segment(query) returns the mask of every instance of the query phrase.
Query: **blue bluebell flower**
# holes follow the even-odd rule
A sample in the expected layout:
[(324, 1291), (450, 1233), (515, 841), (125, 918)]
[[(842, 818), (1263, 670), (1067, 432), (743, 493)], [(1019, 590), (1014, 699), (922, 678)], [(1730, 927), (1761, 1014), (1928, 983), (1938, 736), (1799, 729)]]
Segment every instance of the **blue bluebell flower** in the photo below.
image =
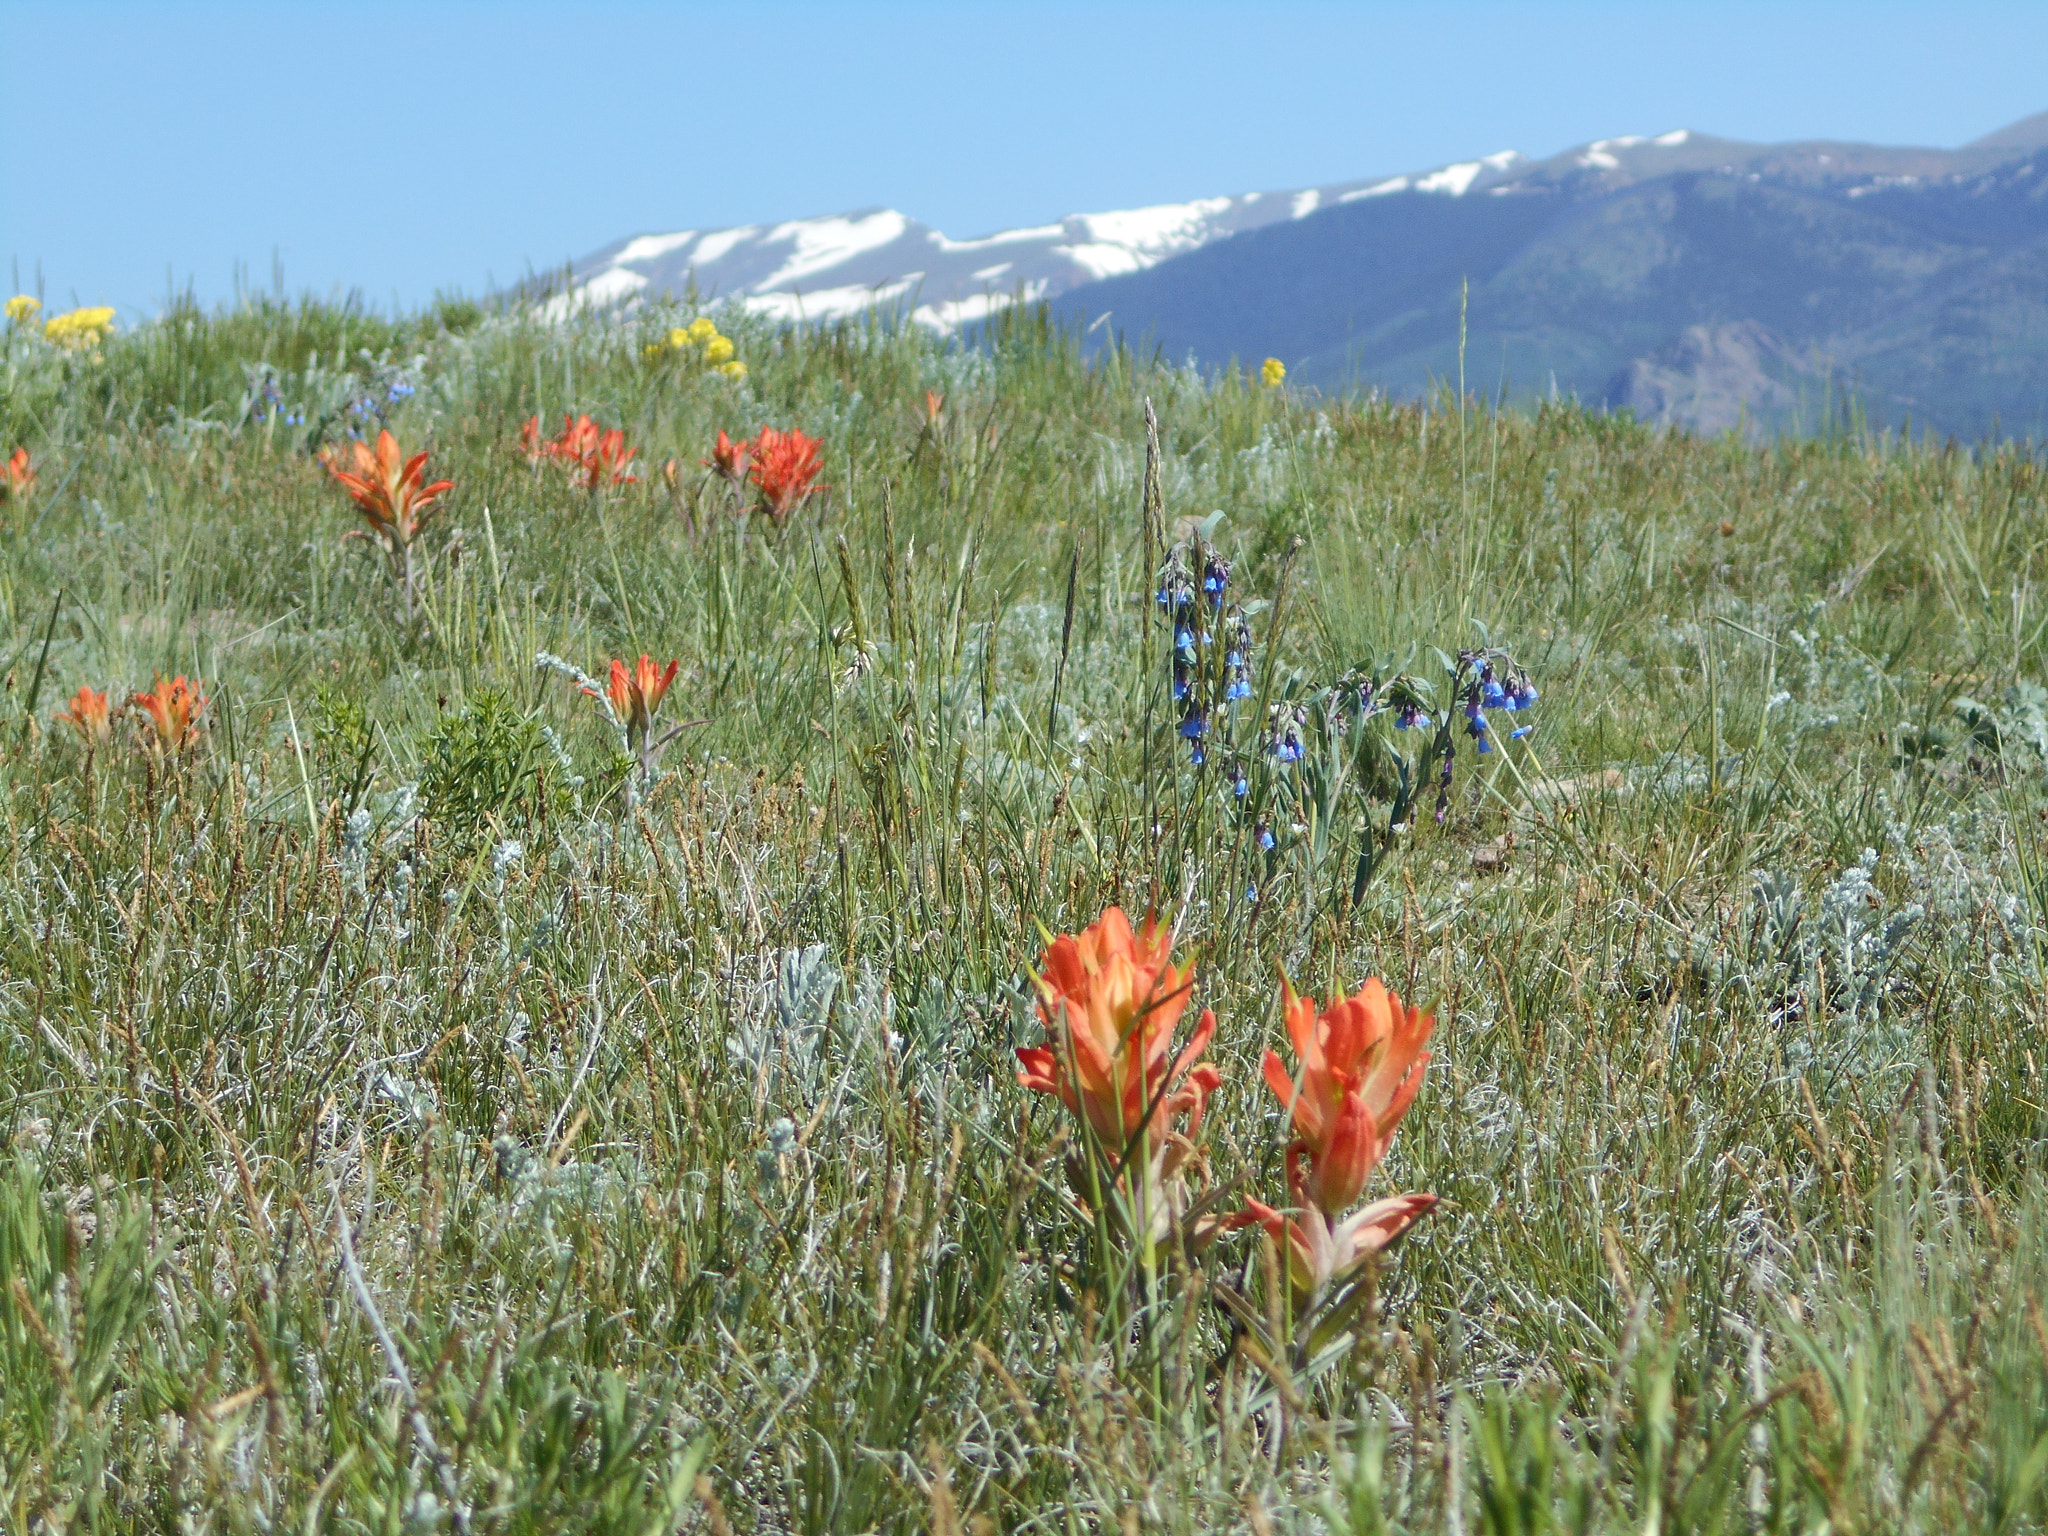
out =
[(1535, 687), (1525, 680), (1510, 683), (1506, 693), (1504, 707), (1510, 710), (1520, 710), (1532, 707), (1538, 702), (1539, 694)]
[(1403, 730), (1428, 728), (1434, 723), (1432, 716), (1421, 710), (1419, 706), (1411, 703), (1402, 707), (1395, 721), (1396, 728)]
[(1206, 735), (1208, 726), (1206, 712), (1199, 707), (1191, 708), (1180, 724), (1179, 733), (1184, 739), (1199, 740)]
[(1535, 727), (1531, 725), (1525, 725), (1513, 729), (1510, 736), (1510, 740), (1519, 740), (1531, 734)]
[(1258, 889), (1255, 885), (1248, 887), (1246, 893), (1246, 900), (1248, 904), (1256, 904), (1259, 896)]
[(1300, 730), (1306, 719), (1305, 709), (1277, 704), (1271, 707), (1271, 726), (1268, 734), (1267, 751), (1283, 765), (1300, 761), (1304, 754)]
[(1212, 556), (1207, 562), (1203, 579), (1203, 590), (1209, 595), (1212, 606), (1221, 608), (1231, 569), (1228, 562)]
[(1467, 705), (1468, 723), (1468, 733), (1476, 739), (1478, 752), (1486, 753), (1492, 750), (1487, 719), (1479, 703), (1475, 701)]
[(1191, 766), (1198, 767), (1203, 766), (1206, 762), (1206, 756), (1203, 746), (1198, 740), (1191, 744)]
[(1250, 697), (1249, 666), (1253, 652), (1251, 631), (1248, 622), (1239, 613), (1228, 626), (1228, 649), (1225, 660), (1224, 682), (1224, 698), (1231, 701)]
[(1273, 851), (1276, 845), (1276, 839), (1268, 824), (1262, 820), (1255, 828), (1254, 836), (1257, 847), (1262, 851), (1267, 852)]
[(1249, 792), (1249, 784), (1241, 762), (1233, 766), (1233, 793), (1235, 797), (1241, 800), (1247, 797)]

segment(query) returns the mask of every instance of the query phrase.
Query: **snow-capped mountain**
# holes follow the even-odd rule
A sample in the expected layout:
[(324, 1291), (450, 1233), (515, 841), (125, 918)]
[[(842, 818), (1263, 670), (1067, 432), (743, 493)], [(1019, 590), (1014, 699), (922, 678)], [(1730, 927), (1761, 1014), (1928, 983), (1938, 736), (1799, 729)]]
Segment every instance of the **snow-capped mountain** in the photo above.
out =
[(1303, 218), (1362, 200), (1412, 193), (1452, 199), (1597, 186), (1607, 190), (1678, 172), (1763, 167), (1775, 176), (1866, 176), (1907, 182), (1952, 170), (1960, 152), (1827, 143), (1763, 146), (1679, 131), (1596, 140), (1539, 161), (1510, 150), (1420, 172), (1295, 190), (1245, 193), (1110, 212), (1074, 214), (1055, 222), (959, 240), (890, 208), (769, 224), (635, 235), (572, 264), (569, 287), (547, 302), (550, 314), (695, 289), (710, 299), (739, 299), (749, 310), (779, 319), (833, 319), (879, 304), (901, 307), (932, 328), (948, 333), (1016, 300), (1054, 299), (1085, 284), (1135, 274), (1224, 238)]
[(2048, 113), (1953, 150), (1816, 141), (1761, 146), (1685, 132), (1595, 142), (1502, 174), (1480, 195), (1433, 197), (1407, 187), (1244, 232), (1140, 271), (1106, 278), (1050, 302), (1056, 321), (1101, 346), (1119, 336), (1212, 366), (1277, 356), (1291, 383), (1336, 391), (1369, 386), (1401, 398), (1424, 394), (1474, 361), (1487, 389), (1523, 399), (1559, 394), (1709, 430), (1816, 424), (1850, 391), (1866, 421), (1975, 436), (1994, 431), (2048, 436)]
[(1410, 190), (1456, 196), (1492, 187), (1527, 163), (1519, 153), (1508, 151), (1414, 175), (1356, 181), (1296, 191), (1239, 194), (1113, 212), (1071, 215), (1058, 222), (956, 240), (895, 210), (881, 209), (767, 225), (635, 235), (573, 264), (570, 288), (548, 302), (557, 316), (578, 305), (615, 304), (695, 286), (707, 298), (738, 298), (749, 310), (781, 319), (832, 319), (878, 304), (903, 306), (921, 323), (946, 332), (1015, 301), (1053, 298), (1092, 281), (1137, 272), (1221, 238), (1363, 198)]

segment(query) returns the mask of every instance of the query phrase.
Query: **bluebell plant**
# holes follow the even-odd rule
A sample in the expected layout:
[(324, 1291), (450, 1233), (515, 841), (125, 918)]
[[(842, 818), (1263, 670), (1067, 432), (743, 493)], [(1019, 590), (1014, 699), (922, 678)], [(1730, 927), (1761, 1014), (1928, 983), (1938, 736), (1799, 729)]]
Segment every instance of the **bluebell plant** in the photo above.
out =
[(1437, 651), (1443, 677), (1434, 683), (1392, 656), (1318, 684), (1296, 676), (1254, 692), (1254, 621), (1269, 605), (1241, 599), (1234, 590), (1231, 563), (1208, 543), (1222, 514), (1183, 524), (1187, 536), (1167, 553), (1154, 598), (1168, 628), (1170, 689), (1178, 737), (1196, 771), (1218, 766), (1226, 818), (1256, 877), (1244, 888), (1246, 903), (1255, 903), (1283, 859), (1304, 858), (1311, 878), (1355, 836), (1358, 856), (1350, 878), (1351, 902), (1358, 902), (1387, 853), (1410, 827), (1425, 785), (1435, 783), (1434, 817), (1440, 826), (1450, 820), (1461, 742), (1477, 757), (1496, 753), (1502, 729), (1511, 741), (1528, 737), (1539, 690), (1513, 654), (1490, 643), (1450, 655)]
[(1250, 698), (1253, 651), (1252, 612), (1263, 605), (1242, 605), (1231, 595), (1232, 564), (1204, 542), (1220, 518), (1220, 513), (1195, 525), (1188, 541), (1170, 552), (1154, 598), (1171, 626), (1171, 694), (1179, 715), (1178, 736), (1188, 743), (1191, 766), (1206, 765), (1213, 732), (1223, 728), (1237, 702)]

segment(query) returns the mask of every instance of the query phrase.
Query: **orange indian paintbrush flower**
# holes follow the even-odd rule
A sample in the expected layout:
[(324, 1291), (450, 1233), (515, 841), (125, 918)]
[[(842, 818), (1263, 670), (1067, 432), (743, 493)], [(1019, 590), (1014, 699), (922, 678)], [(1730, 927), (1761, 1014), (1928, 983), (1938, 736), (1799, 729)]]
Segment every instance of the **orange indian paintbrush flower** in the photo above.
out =
[(144, 711), (153, 726), (156, 746), (173, 755), (180, 753), (196, 742), (199, 716), (208, 702), (195, 686), (182, 675), (166, 681), (159, 674), (151, 691), (132, 694), (130, 705)]
[(1338, 1281), (1350, 1276), (1371, 1255), (1386, 1248), (1439, 1202), (1433, 1193), (1404, 1193), (1369, 1203), (1344, 1219), (1333, 1222), (1320, 1210), (1308, 1204), (1297, 1189), (1304, 1208), (1292, 1218), (1255, 1200), (1248, 1200), (1244, 1211), (1231, 1225), (1261, 1224), (1278, 1244), (1285, 1259), (1290, 1288), (1297, 1311), (1306, 1311)]
[(737, 487), (746, 479), (754, 445), (749, 439), (732, 440), (724, 430), (720, 429), (711, 452), (711, 457), (700, 462), (703, 467), (710, 468)]
[(431, 514), (439, 498), (454, 485), (450, 479), (423, 485), (424, 467), (428, 455), (424, 450), (407, 459), (389, 429), (380, 431), (374, 451), (360, 441), (348, 444), (353, 468), (337, 468), (337, 455), (326, 453), (322, 459), (330, 473), (355, 502), (370, 525), (372, 534), (389, 549), (410, 545)]
[(1059, 936), (1044, 950), (1037, 986), (1047, 1043), (1017, 1050), (1022, 1085), (1055, 1096), (1086, 1121), (1112, 1164), (1124, 1160), (1139, 1140), (1164, 1141), (1171, 1120), (1185, 1114), (1187, 1136), (1197, 1129), (1206, 1100), (1222, 1080), (1216, 1067), (1200, 1059), (1215, 1033), (1215, 1015), (1206, 1009), (1180, 1052), (1172, 1053), (1173, 1036), (1193, 988), (1193, 968), (1177, 969), (1170, 964), (1171, 934), (1150, 917), (1135, 935), (1123, 911), (1113, 906), (1081, 934)]
[(585, 454), (595, 447), (605, 430), (586, 413), (572, 418), (565, 413), (563, 432), (552, 442), (551, 451), (555, 457), (571, 463), (579, 462)]
[(1290, 1217), (1253, 1199), (1232, 1224), (1262, 1224), (1287, 1255), (1290, 1284), (1297, 1309), (1306, 1310), (1371, 1255), (1387, 1246), (1438, 1203), (1435, 1194), (1405, 1193), (1375, 1201), (1347, 1215), (1389, 1147), (1395, 1131), (1420, 1089), (1430, 1056), (1424, 1048), (1433, 1029), (1433, 1016), (1403, 1004), (1376, 979), (1324, 1010), (1283, 981), (1283, 1016), (1301, 1066), (1297, 1080), (1276, 1052), (1266, 1052), (1263, 1071), (1270, 1090), (1289, 1112), (1296, 1137), (1287, 1150), (1288, 1184), (1299, 1213)]
[[(625, 744), (638, 763), (640, 788), (652, 787), (663, 750), (686, 726), (676, 725), (657, 736), (654, 718), (679, 669), (680, 660), (671, 660), (664, 670), (644, 653), (633, 667), (615, 657), (611, 662), (608, 682), (602, 691), (625, 738)], [(594, 681), (585, 679), (585, 691), (596, 697), (599, 691)]]
[(412, 547), (435, 510), (440, 497), (454, 485), (449, 479), (424, 484), (425, 450), (407, 459), (389, 430), (380, 431), (374, 451), (361, 442), (350, 443), (352, 469), (337, 468), (337, 454), (323, 449), (319, 460), (355, 502), (369, 525), (368, 535), (384, 548), (409, 618), (413, 601)]
[(1298, 1151), (1307, 1158), (1307, 1188), (1314, 1203), (1327, 1212), (1342, 1212), (1355, 1203), (1422, 1083), (1430, 1055), (1424, 1048), (1433, 1030), (1434, 1017), (1402, 1002), (1374, 977), (1355, 994), (1319, 1011), (1314, 999), (1299, 997), (1283, 978), (1283, 1017), (1301, 1067), (1299, 1081), (1291, 1077), (1278, 1054), (1269, 1050), (1263, 1060), (1264, 1075), (1271, 1091), (1291, 1113)]
[(606, 693), (630, 739), (646, 737), (651, 728), (652, 720), (679, 668), (679, 660), (672, 660), (663, 671), (644, 653), (630, 672), (622, 660), (613, 658)]
[(12, 455), (0, 465), (0, 500), (26, 496), (33, 488), (37, 473), (26, 447), (18, 446)]
[(764, 508), (775, 522), (782, 523), (797, 505), (826, 487), (813, 483), (822, 466), (820, 453), (822, 442), (795, 429), (785, 432), (764, 426), (752, 446), (754, 461), (747, 475), (762, 493)]
[(71, 701), (69, 709), (57, 711), (56, 718), (69, 724), (79, 735), (88, 752), (96, 752), (110, 741), (112, 728), (109, 701), (105, 693), (81, 686)]
[(586, 440), (583, 450), (576, 458), (573, 473), (580, 477), (586, 489), (596, 490), (602, 485), (635, 481), (637, 477), (628, 466), (638, 452), (638, 448), (626, 448), (623, 430), (612, 429), (598, 432)]
[(597, 489), (601, 484), (633, 481), (636, 477), (627, 467), (639, 450), (626, 448), (623, 430), (607, 430), (586, 414), (572, 417), (564, 413), (564, 430), (554, 439), (542, 440), (536, 415), (523, 424), (519, 440), (521, 452), (534, 466), (551, 459), (563, 464), (587, 489)]

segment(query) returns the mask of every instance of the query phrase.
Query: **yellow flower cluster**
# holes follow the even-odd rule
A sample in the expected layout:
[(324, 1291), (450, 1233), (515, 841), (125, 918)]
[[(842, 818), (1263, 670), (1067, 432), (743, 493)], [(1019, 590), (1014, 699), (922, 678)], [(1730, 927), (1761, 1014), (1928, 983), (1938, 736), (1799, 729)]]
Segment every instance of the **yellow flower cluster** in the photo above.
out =
[(109, 305), (76, 309), (53, 317), (44, 324), (43, 332), (46, 340), (56, 345), (79, 349), (95, 347), (113, 328), (115, 309)]
[(18, 294), (6, 301), (4, 308), (5, 318), (16, 325), (26, 324), (31, 321), (41, 308), (40, 301), (30, 295)]
[(731, 339), (723, 335), (709, 318), (700, 316), (688, 326), (672, 328), (660, 342), (649, 344), (644, 351), (651, 362), (667, 356), (694, 354), (693, 360), (735, 382), (746, 377), (747, 365), (735, 356), (735, 348)]
[(1268, 357), (1261, 366), (1260, 373), (1262, 384), (1268, 388), (1277, 388), (1285, 381), (1286, 369), (1284, 363), (1276, 357)]

